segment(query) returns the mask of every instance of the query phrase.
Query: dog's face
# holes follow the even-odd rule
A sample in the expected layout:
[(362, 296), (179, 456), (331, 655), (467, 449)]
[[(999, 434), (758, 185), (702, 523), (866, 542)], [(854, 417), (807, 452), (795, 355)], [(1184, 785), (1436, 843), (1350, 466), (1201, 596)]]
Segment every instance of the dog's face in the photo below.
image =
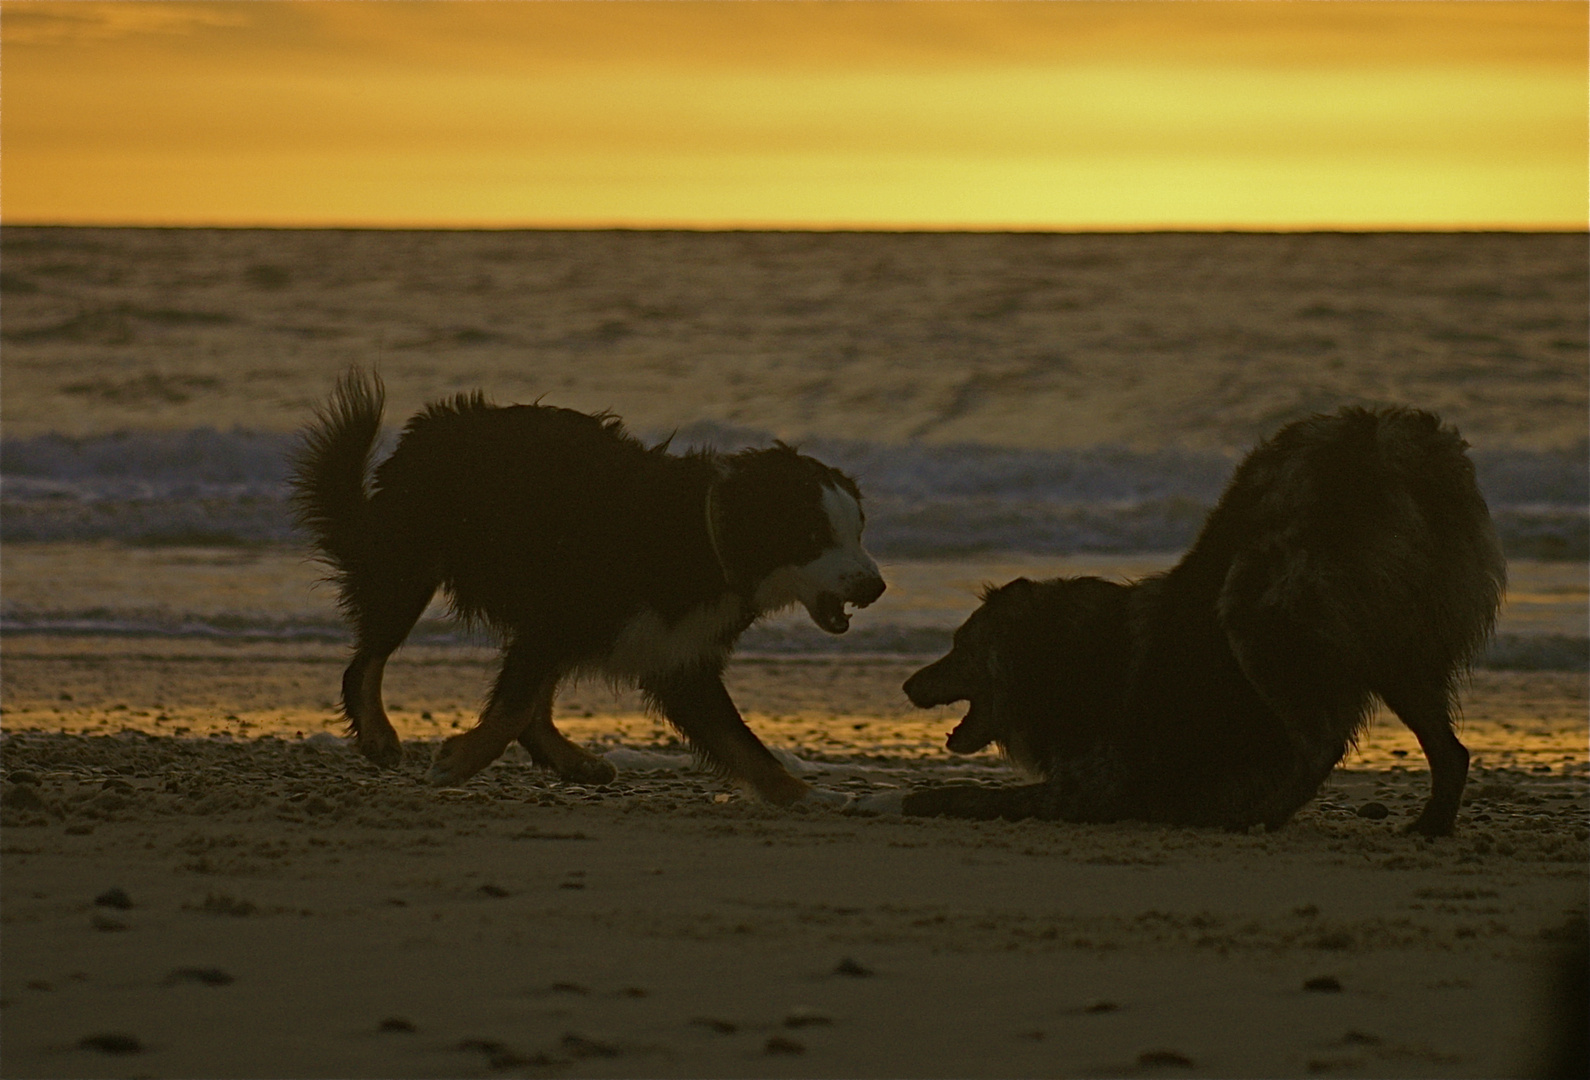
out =
[(999, 588), (985, 591), (982, 605), (955, 631), (951, 652), (917, 672), (906, 681), (902, 689), (915, 706), (922, 708), (968, 701), (968, 712), (948, 737), (947, 746), (952, 752), (971, 754), (995, 741), (1008, 742), (1009, 718), (1002, 707), (1008, 676), (1008, 650), (1013, 630), (1018, 634), (1031, 606), (1032, 582), (1021, 577)]
[(846, 604), (867, 607), (886, 590), (876, 564), (860, 542), (865, 520), (856, 483), (842, 473), (780, 444), (772, 449), (735, 455), (715, 497), (714, 524), (720, 556), (732, 581), (749, 586), (756, 609), (767, 612), (799, 602), (817, 626), (837, 635), (850, 627)]
[(983, 603), (956, 632), (950, 653), (907, 679), (903, 689), (915, 706), (926, 707), (968, 701), (968, 712), (946, 741), (952, 752), (972, 753), (995, 741), (1018, 764), (1041, 773), (1047, 760), (1084, 750), (1119, 711), (1131, 649), (1127, 612), (1132, 588), (1092, 576), (1036, 582), (1021, 578), (983, 594)]

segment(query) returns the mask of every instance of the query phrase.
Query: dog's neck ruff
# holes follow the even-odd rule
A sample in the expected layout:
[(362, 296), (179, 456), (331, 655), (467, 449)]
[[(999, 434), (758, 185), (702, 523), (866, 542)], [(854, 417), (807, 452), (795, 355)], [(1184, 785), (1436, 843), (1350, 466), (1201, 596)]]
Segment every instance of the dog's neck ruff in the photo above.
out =
[(716, 478), (709, 483), (704, 501), (705, 521), (707, 534), (710, 546), (725, 584), (733, 584), (728, 568), (724, 560), (718, 533), (718, 521), (716, 492), (722, 478)]

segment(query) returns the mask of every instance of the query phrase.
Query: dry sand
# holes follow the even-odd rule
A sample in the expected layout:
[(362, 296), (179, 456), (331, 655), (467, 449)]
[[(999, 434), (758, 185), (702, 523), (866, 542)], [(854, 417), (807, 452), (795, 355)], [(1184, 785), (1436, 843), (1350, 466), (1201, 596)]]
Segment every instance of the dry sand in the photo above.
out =
[[(974, 823), (760, 806), (688, 764), (662, 728), (599, 686), (564, 697), (565, 730), (610, 749), (626, 770), (602, 790), (557, 783), (513, 753), (461, 791), (422, 784), (423, 754), (477, 701), (489, 658), (462, 650), (407, 650), (390, 675), (397, 722), (418, 744), (404, 771), (381, 774), (326, 733), (339, 653), (329, 646), (7, 638), (5, 677), (0, 1073), (6, 1076), (1489, 1076), (1530, 1074), (1547, 1050), (1550, 970), (1586, 911), (1585, 676), (1482, 672), (1468, 697), (1466, 738), (1477, 751), (1468, 804), (1454, 838), (1429, 843), (1397, 832), (1426, 792), (1422, 760), (1387, 723), (1286, 830), (1250, 835), (1127, 824)], [(911, 714), (896, 690), (909, 661), (736, 662), (732, 689), (769, 743), (798, 749), (817, 783), (862, 794), (957, 777), (1010, 779), (995, 758), (953, 759), (937, 750), (951, 713)], [(1382, 820), (1357, 814), (1372, 801), (1390, 810)]]

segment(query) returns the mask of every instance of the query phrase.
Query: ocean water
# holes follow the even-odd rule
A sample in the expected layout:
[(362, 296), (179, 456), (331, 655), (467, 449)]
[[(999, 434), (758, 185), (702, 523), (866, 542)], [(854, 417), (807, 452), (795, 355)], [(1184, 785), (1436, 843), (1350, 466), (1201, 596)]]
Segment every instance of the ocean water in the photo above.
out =
[[(1289, 419), (1345, 404), (1404, 403), (1435, 409), (1465, 433), (1512, 568), (1512, 587), (1489, 667), (1585, 669), (1590, 511), (1584, 236), (1570, 235), (1091, 235), (409, 232), (9, 229), (0, 236), (0, 543), (0, 633), (335, 641), (343, 632), (290, 523), (283, 477), (296, 431), (348, 363), (377, 367), (389, 385), (392, 427), (427, 399), (481, 387), (499, 402), (532, 400), (619, 412), (642, 437), (731, 450), (783, 438), (855, 475), (866, 496), (869, 542), (892, 588), (842, 639), (823, 635), (793, 614), (754, 629), (747, 652), (928, 655), (942, 648), (983, 582), (1087, 572), (1125, 579), (1166, 567), (1192, 539), (1245, 449)], [(436, 608), (416, 631), (417, 642), (469, 644)]]

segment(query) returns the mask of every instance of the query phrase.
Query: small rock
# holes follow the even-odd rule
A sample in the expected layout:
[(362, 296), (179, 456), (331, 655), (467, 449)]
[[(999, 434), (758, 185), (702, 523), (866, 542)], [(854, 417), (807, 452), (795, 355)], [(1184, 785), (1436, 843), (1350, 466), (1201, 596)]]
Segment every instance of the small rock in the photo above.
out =
[(775, 1035), (769, 1038), (764, 1045), (764, 1053), (770, 1055), (799, 1055), (805, 1053), (805, 1048), (803, 1044), (784, 1037)]
[(1375, 1035), (1355, 1030), (1350, 1030), (1343, 1036), (1342, 1043), (1349, 1045), (1380, 1045), (1383, 1040)]
[(1372, 801), (1364, 804), (1357, 809), (1357, 816), (1371, 820), (1380, 820), (1389, 816), (1390, 810), (1381, 802)]
[(38, 775), (28, 770), (19, 769), (11, 771), (7, 775), (7, 779), (13, 783), (37, 785), (39, 781)]
[(590, 993), (589, 989), (579, 984), (571, 982), (556, 982), (549, 987), (550, 991), (556, 993), (566, 993), (580, 995), (587, 995)]
[(1313, 992), (1336, 993), (1342, 992), (1343, 988), (1341, 983), (1336, 977), (1327, 975), (1311, 978), (1304, 982), (1303, 990)]
[(869, 977), (874, 974), (873, 970), (864, 966), (852, 958), (844, 957), (838, 964), (834, 970), (834, 974), (855, 977)]
[(1164, 1067), (1168, 1066), (1190, 1068), (1194, 1066), (1194, 1062), (1186, 1056), (1173, 1050), (1153, 1050), (1138, 1054), (1137, 1065), (1144, 1067)]
[(381, 1021), (378, 1026), (378, 1031), (386, 1033), (412, 1033), (417, 1030), (415, 1025), (407, 1019), (399, 1017), (389, 1017)]
[(208, 986), (228, 986), (235, 980), (231, 975), (218, 968), (183, 967), (175, 969), (167, 975), (163, 981), (163, 985), (170, 986), (185, 982), (193, 982)]
[(126, 923), (110, 917), (96, 914), (91, 920), (91, 927), (97, 931), (110, 932), (126, 931), (128, 927)]
[(46, 811), (48, 807), (35, 786), (29, 783), (12, 783), (6, 785), (0, 796), (0, 806), (23, 811), (38, 812)]
[(801, 1008), (793, 1010), (785, 1019), (783, 1023), (785, 1027), (795, 1029), (814, 1026), (828, 1026), (833, 1024), (832, 1018), (814, 1010)]
[(1313, 947), (1328, 951), (1340, 951), (1350, 949), (1355, 941), (1352, 935), (1344, 931), (1337, 930), (1322, 933), (1314, 940)]
[(471, 1051), (489, 1054), (500, 1053), (507, 1049), (504, 1044), (494, 1040), (478, 1039), (465, 1039), (456, 1044), (455, 1049), (462, 1051)]
[(613, 1044), (572, 1033), (568, 1033), (563, 1036), (560, 1044), (563, 1050), (576, 1058), (597, 1057), (611, 1058), (619, 1056), (620, 1052), (619, 1048)]
[(85, 1037), (77, 1042), (80, 1048), (93, 1050), (112, 1055), (129, 1055), (143, 1052), (144, 1048), (141, 1042), (134, 1036), (122, 1033), (104, 1033)]
[(129, 800), (122, 794), (116, 791), (105, 791), (91, 800), (91, 805), (101, 811), (114, 812), (126, 808), (129, 804)]
[(1091, 1014), (1103, 1014), (1118, 1011), (1121, 1007), (1118, 1003), (1111, 1001), (1104, 1000), (1091, 1004), (1084, 1009), (1084, 1012)]
[(209, 914), (226, 915), (237, 917), (245, 917), (257, 914), (258, 907), (250, 901), (238, 899), (224, 894), (212, 894), (207, 895), (199, 909)]
[(511, 895), (509, 890), (494, 884), (489, 883), (480, 885), (477, 891), (486, 896), (496, 898), (502, 898)]
[(129, 895), (122, 888), (114, 887), (98, 895), (94, 901), (95, 905), (113, 908), (121, 910), (129, 910), (134, 906)]
[(691, 1019), (690, 1024), (706, 1027), (719, 1034), (734, 1034), (739, 1029), (735, 1023), (715, 1018), (699, 1017)]

